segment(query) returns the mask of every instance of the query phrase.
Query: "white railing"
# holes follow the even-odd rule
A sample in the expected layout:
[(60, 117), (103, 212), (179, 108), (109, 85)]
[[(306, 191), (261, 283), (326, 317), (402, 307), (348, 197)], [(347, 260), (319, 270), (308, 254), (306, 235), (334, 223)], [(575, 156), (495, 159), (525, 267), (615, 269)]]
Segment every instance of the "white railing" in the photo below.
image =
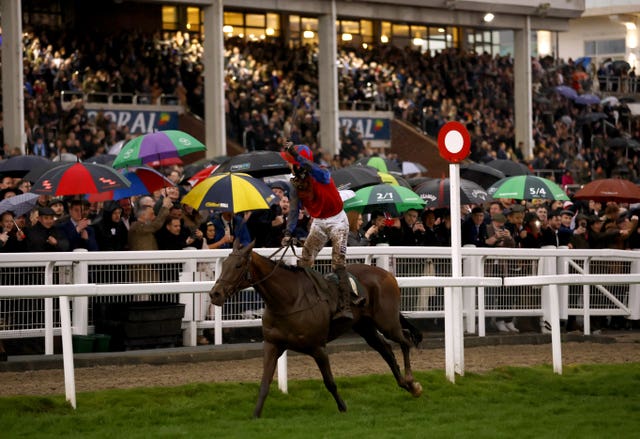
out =
[[(449, 278), (446, 261), (450, 261), (450, 248), (400, 247), (355, 247), (349, 249), (349, 259), (383, 267), (394, 272), (402, 289), (402, 313), (414, 317), (445, 316), (445, 330), (453, 333), (454, 358), (447, 357), (447, 370), (454, 364), (458, 373), (464, 374), (462, 329), (451, 325), (452, 316), (465, 317), (467, 332), (472, 333), (484, 334), (484, 317), (507, 315), (541, 316), (551, 325), (554, 371), (561, 374), (560, 320), (570, 314), (583, 314), (586, 334), (589, 330), (588, 322), (591, 315), (622, 315), (634, 319), (640, 319), (639, 271), (640, 252), (601, 250), (462, 249), (463, 277)], [(159, 295), (177, 295), (186, 308), (183, 324), (185, 345), (195, 345), (196, 333), (201, 328), (214, 327), (216, 343), (221, 343), (222, 327), (258, 326), (260, 318), (238, 318), (237, 310), (226, 310), (216, 306), (212, 321), (206, 321), (207, 292), (213, 285), (221, 263), (230, 250), (184, 250), (159, 252), (84, 252), (45, 254), (22, 254), (0, 255), (0, 305), (5, 305), (0, 315), (8, 320), (0, 337), (45, 335), (45, 353), (53, 354), (53, 333), (62, 334), (66, 397), (75, 408), (75, 393), (71, 333), (86, 334), (91, 330), (90, 315), (91, 300), (114, 300), (121, 296)], [(12, 329), (11, 311), (6, 311), (6, 304), (15, 300), (45, 301), (41, 310), (27, 309), (18, 311), (42, 315), (40, 328)], [(447, 297), (461, 287), (463, 301), (458, 308), (445, 310), (439, 296)], [(316, 266), (321, 272), (329, 267), (330, 249), (326, 248), (320, 253)], [(582, 285), (582, 293), (576, 301), (569, 289), (569, 285)], [(54, 298), (59, 298), (58, 325), (54, 323)], [(251, 298), (243, 302), (259, 306), (259, 300)], [(261, 254), (270, 255), (273, 249), (258, 249)], [(604, 273), (590, 275), (593, 267)], [(121, 282), (105, 282), (117, 278)]]

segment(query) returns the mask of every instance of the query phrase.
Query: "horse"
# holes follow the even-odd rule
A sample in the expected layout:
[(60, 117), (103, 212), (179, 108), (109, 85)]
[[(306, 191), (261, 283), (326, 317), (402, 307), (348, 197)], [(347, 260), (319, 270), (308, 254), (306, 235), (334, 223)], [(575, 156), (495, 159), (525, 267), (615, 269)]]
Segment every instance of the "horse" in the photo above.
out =
[[(263, 358), (263, 373), (257, 402), (253, 414), (254, 418), (260, 417), (274, 374), (278, 358), (288, 349), (311, 356), (315, 361), (321, 373), (325, 387), (335, 399), (339, 411), (344, 412), (347, 408), (337, 389), (326, 348), (326, 344), (351, 328), (382, 356), (389, 366), (399, 386), (418, 398), (422, 393), (422, 386), (413, 377), (410, 360), (410, 350), (413, 344), (417, 347), (423, 336), (400, 312), (400, 289), (394, 276), (383, 268), (361, 264), (349, 264), (346, 270), (357, 279), (364, 289), (365, 305), (351, 307), (354, 319), (332, 319), (332, 314), (335, 310), (336, 300), (309, 277), (305, 269), (270, 259), (253, 251), (255, 241), (243, 247), (236, 238), (232, 251), (222, 264), (221, 272), (209, 294), (213, 304), (222, 306), (227, 298), (240, 290), (252, 287), (263, 297), (265, 305), (262, 321), (262, 330), (264, 343)], [(404, 376), (401, 372), (392, 348), (385, 338), (400, 344), (404, 362)]]

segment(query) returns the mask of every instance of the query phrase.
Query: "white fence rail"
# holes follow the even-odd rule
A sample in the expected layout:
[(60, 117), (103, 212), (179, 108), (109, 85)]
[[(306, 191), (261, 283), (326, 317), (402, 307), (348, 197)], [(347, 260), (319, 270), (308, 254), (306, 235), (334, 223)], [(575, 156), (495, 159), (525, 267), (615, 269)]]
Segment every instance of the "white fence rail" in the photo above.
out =
[[(640, 320), (639, 272), (640, 252), (601, 250), (462, 249), (464, 278), (450, 278), (450, 248), (428, 247), (352, 247), (347, 255), (350, 261), (378, 265), (395, 273), (402, 291), (402, 312), (411, 318), (449, 317), (458, 312), (464, 317), (466, 332), (485, 336), (485, 318), (504, 316), (539, 316), (551, 323), (555, 371), (561, 374), (559, 319), (572, 315), (584, 316), (585, 333), (589, 333), (589, 318), (594, 315), (618, 315)], [(53, 335), (62, 334), (66, 378), (73, 381), (71, 334), (86, 334), (93, 331), (91, 307), (99, 301), (117, 301), (126, 296), (169, 295), (186, 305), (183, 323), (183, 345), (196, 345), (197, 330), (214, 327), (215, 343), (222, 343), (222, 327), (260, 326), (257, 309), (263, 306), (261, 299), (250, 290), (242, 292), (223, 307), (217, 307), (210, 315), (207, 292), (211, 287), (229, 250), (184, 250), (157, 252), (84, 252), (45, 254), (0, 254), (0, 318), (3, 322), (0, 338), (45, 336), (45, 354), (53, 354)], [(445, 310), (445, 292), (462, 287), (461, 309)], [(455, 354), (456, 372), (464, 373), (462, 332), (446, 326), (457, 333), (459, 340)], [(328, 271), (330, 266), (330, 249), (326, 248), (319, 256), (316, 266), (320, 271)], [(66, 397), (75, 408), (75, 387), (69, 384)], [(259, 249), (260, 254), (269, 255), (274, 249)], [(288, 262), (294, 262), (294, 256), (287, 256)]]

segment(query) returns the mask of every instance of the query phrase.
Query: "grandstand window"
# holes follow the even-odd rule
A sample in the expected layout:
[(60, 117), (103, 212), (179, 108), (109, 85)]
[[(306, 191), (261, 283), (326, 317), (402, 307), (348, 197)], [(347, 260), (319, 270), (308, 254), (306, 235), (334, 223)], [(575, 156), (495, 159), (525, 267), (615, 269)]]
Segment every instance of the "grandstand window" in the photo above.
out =
[(608, 55), (625, 54), (626, 48), (625, 39), (615, 39), (613, 40), (607, 40), (585, 41), (584, 45), (585, 55), (588, 56), (597, 56)]
[(177, 7), (173, 6), (162, 6), (162, 26), (163, 30), (178, 30), (178, 20)]
[(188, 31), (195, 32), (200, 32), (202, 23), (201, 12), (200, 8), (194, 7), (187, 7), (187, 20), (186, 27)]
[(27, 25), (56, 28), (62, 26), (62, 8), (59, 2), (52, 2), (49, 0), (34, 0), (27, 2), (23, 2), (22, 9), (23, 23), (23, 27)]
[(289, 26), (290, 42), (300, 44), (310, 44), (319, 42), (317, 33), (318, 29), (318, 20), (315, 18), (303, 17), (296, 15), (289, 15)]

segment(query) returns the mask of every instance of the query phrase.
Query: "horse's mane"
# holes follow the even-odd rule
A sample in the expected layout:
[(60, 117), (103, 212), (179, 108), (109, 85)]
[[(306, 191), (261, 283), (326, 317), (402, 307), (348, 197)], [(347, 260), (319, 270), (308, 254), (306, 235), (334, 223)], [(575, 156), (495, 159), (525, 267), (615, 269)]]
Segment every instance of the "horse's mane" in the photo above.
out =
[(255, 253), (274, 264), (278, 264), (279, 266), (280, 267), (292, 272), (296, 273), (299, 272), (304, 271), (304, 268), (296, 265), (292, 265), (287, 263), (282, 260), (275, 260), (269, 257), (264, 256), (257, 253)]

